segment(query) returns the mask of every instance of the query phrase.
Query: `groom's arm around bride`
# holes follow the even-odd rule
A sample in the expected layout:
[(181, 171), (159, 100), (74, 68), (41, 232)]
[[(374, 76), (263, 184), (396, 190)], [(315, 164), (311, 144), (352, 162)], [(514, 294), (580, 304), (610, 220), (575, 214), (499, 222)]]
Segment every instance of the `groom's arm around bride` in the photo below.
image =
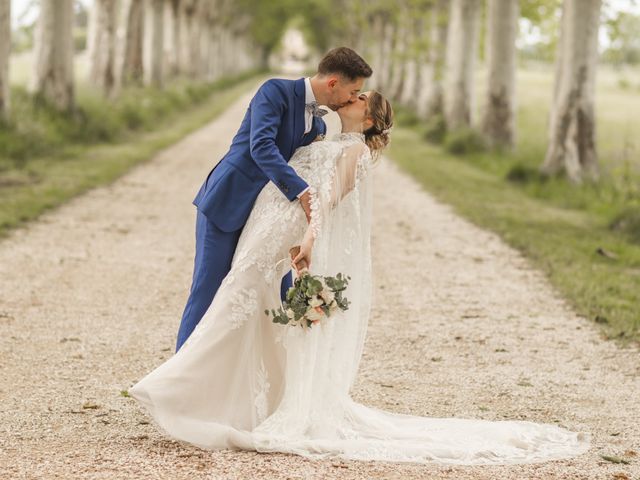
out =
[[(314, 77), (295, 80), (270, 79), (261, 86), (251, 101), (240, 127), (227, 153), (209, 173), (193, 201), (197, 208), (196, 231), (196, 247), (193, 278), (189, 299), (186, 304), (178, 334), (176, 350), (184, 343), (209, 307), (223, 279), (229, 271), (239, 237), (259, 193), (268, 181), (272, 181), (289, 201), (295, 201), (300, 197), (301, 205), (309, 219), (309, 202), (308, 185), (288, 163), (295, 150), (312, 142), (317, 136), (326, 134), (326, 126), (318, 114), (317, 104), (323, 104), (334, 110), (355, 100), (365, 78), (371, 76), (371, 69), (357, 53), (347, 48), (337, 48), (327, 53), (319, 65), (318, 72)], [(283, 279), (282, 292), (291, 285), (290, 274)]]

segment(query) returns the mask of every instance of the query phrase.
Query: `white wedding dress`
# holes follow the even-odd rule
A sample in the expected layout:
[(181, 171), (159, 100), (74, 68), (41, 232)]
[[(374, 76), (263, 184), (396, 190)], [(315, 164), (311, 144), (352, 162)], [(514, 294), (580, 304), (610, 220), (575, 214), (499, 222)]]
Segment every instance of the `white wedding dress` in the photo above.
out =
[(370, 234), (372, 201), (371, 156), (361, 133), (341, 133), (331, 141), (315, 142), (296, 151), (289, 164), (309, 183), (312, 194), (312, 224), (316, 237), (312, 254), (311, 273), (333, 276), (339, 272), (352, 276), (345, 295), (352, 302), (347, 312), (339, 311), (324, 324), (307, 330), (273, 323), (264, 311), (280, 305), (280, 279), (290, 268), (289, 248), (300, 243), (308, 224), (298, 202), (289, 202), (271, 181), (261, 191), (241, 235), (231, 268), (205, 315), (179, 351), (133, 386), (128, 393), (147, 408), (155, 424), (171, 437), (207, 449), (244, 449), (262, 452), (288, 452), (311, 458), (338, 457), (346, 459), (425, 463), (472, 464), (526, 463), (572, 457), (588, 449), (588, 436), (551, 425), (520, 421), (490, 421), (450, 418), (429, 418), (388, 412), (352, 401), (349, 392), (357, 373), (365, 339), (371, 300)]

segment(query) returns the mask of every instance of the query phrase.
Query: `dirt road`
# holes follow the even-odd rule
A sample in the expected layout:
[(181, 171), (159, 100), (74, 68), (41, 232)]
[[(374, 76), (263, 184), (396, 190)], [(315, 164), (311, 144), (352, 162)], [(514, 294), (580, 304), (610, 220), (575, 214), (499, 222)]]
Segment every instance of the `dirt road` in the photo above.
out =
[[(0, 245), (0, 478), (123, 479), (369, 479), (374, 478), (423, 479), (571, 479), (640, 478), (640, 423), (640, 354), (601, 339), (594, 325), (576, 316), (522, 257), (492, 234), (476, 228), (436, 201), (386, 159), (377, 171), (374, 242), (375, 304), (359, 378), (352, 394), (356, 400), (388, 410), (419, 415), (528, 420), (554, 423), (592, 433), (593, 447), (588, 453), (573, 460), (532, 465), (479, 468), (306, 460), (296, 456), (224, 451), (210, 453), (169, 440), (149, 424), (141, 407), (120, 393), (173, 353), (176, 333), (190, 282), (193, 261), (195, 208), (190, 202), (209, 168), (226, 150), (250, 99), (248, 94), (213, 122), (106, 187), (93, 190), (13, 234)], [(630, 464), (613, 464), (600, 455), (623, 456)]]

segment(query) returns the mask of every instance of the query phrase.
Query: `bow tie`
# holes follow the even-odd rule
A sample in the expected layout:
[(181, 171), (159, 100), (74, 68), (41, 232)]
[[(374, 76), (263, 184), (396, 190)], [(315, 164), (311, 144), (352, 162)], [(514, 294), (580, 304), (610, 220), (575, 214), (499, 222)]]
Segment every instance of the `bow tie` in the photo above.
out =
[(329, 113), (326, 109), (319, 108), (318, 103), (314, 101), (305, 105), (306, 110), (311, 112), (313, 116), (320, 117), (321, 117)]

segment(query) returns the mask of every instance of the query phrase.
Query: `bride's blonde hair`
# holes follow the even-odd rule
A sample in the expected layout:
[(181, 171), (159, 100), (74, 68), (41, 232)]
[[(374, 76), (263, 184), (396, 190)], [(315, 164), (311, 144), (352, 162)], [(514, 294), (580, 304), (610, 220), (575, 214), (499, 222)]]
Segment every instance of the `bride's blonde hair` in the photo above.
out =
[(365, 136), (365, 142), (371, 151), (374, 158), (377, 158), (382, 150), (389, 144), (391, 131), (393, 126), (393, 121), (394, 113), (390, 102), (381, 94), (375, 90), (369, 95), (368, 104), (368, 110), (367, 115), (371, 117), (373, 124), (371, 127), (363, 132)]

